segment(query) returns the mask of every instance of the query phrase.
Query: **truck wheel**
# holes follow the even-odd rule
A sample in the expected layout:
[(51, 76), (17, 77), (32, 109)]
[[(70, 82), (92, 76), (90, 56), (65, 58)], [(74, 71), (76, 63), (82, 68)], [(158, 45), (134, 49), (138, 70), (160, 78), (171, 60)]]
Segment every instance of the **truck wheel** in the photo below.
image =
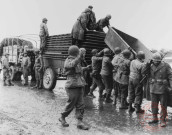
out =
[(53, 90), (55, 88), (56, 84), (56, 78), (55, 73), (51, 68), (47, 68), (44, 73), (43, 78), (43, 87), (48, 90)]

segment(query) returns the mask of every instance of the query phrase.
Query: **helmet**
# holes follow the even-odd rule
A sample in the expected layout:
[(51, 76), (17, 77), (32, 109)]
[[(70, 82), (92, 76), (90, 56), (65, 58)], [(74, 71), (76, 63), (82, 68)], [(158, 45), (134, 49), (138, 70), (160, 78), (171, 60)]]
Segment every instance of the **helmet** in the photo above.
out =
[(110, 55), (110, 49), (106, 48), (104, 50), (104, 54), (105, 56)]
[(82, 52), (86, 52), (86, 50), (87, 49), (83, 48), (78, 49)]
[(131, 52), (127, 49), (126, 49), (122, 51), (122, 53), (125, 58), (129, 58), (131, 54)]
[(97, 55), (95, 54), (99, 51), (97, 49), (93, 49), (91, 52), (92, 55)]
[(9, 53), (5, 53), (4, 55), (7, 56), (5, 55), (9, 55)]
[(84, 13), (91, 12), (91, 9), (90, 8), (86, 8), (84, 11)]
[(141, 60), (144, 59), (145, 59), (145, 53), (143, 51), (139, 51), (137, 54), (137, 58)]
[(43, 18), (42, 21), (43, 22), (48, 21), (47, 18)]
[(121, 49), (118, 47), (117, 47), (114, 49), (114, 53), (117, 54), (121, 53)]
[(91, 5), (89, 5), (88, 8), (92, 9), (94, 7)]
[(107, 19), (111, 19), (111, 15), (109, 14), (107, 15), (106, 16)]
[(161, 54), (159, 52), (155, 52), (157, 53), (154, 53), (152, 57), (153, 61), (161, 61), (162, 59)]
[(77, 46), (73, 45), (71, 46), (70, 46), (68, 50), (68, 54), (72, 56), (77, 56), (79, 53), (79, 48)]

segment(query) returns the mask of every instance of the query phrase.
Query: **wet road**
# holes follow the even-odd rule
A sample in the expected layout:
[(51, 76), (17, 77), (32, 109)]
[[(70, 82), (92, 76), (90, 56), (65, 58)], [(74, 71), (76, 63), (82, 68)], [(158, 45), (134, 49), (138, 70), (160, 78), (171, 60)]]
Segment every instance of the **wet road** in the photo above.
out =
[(12, 87), (6, 87), (2, 86), (2, 81), (0, 78), (0, 135), (112, 135), (139, 134), (143, 134), (147, 135), (152, 134), (172, 134), (172, 108), (168, 108), (168, 118), (167, 127), (161, 129), (158, 124), (151, 126), (146, 123), (151, 118), (150, 107), (150, 102), (144, 100), (143, 106), (146, 111), (146, 113), (142, 115), (136, 115), (136, 113), (129, 114), (127, 110), (119, 110), (119, 102), (116, 107), (111, 104), (107, 104), (102, 101), (100, 102), (97, 98), (93, 99), (87, 98), (85, 99), (86, 107), (84, 121), (87, 122), (91, 129), (87, 131), (83, 131), (76, 128), (76, 121), (74, 118), (74, 112), (67, 118), (67, 122), (71, 125), (67, 128), (61, 126), (58, 120), (60, 113), (63, 109), (65, 105), (67, 98), (64, 88), (64, 81), (58, 81), (55, 89), (53, 92), (44, 90), (40, 90), (32, 89), (29, 87), (24, 87), (19, 83)]

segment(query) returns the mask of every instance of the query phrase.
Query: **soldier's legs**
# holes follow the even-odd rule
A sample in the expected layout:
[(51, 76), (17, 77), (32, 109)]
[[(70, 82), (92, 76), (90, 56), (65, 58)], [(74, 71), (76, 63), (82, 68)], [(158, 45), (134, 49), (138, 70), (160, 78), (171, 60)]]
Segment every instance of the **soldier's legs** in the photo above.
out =
[(27, 68), (24, 68), (23, 71), (24, 83), (24, 85), (27, 85), (28, 83), (28, 72)]
[(161, 121), (165, 121), (167, 114), (167, 94), (162, 94), (160, 95), (159, 96), (160, 100), (161, 110), (160, 115)]
[(106, 91), (106, 102), (112, 102), (112, 100), (110, 98), (112, 90), (113, 84), (113, 79), (112, 75), (102, 75), (102, 76), (104, 83)]
[(83, 89), (82, 88), (78, 90), (78, 97), (75, 107), (76, 107), (76, 111), (75, 114), (76, 118), (82, 120), (83, 118), (85, 105), (84, 104), (83, 93), (84, 95)]
[(138, 86), (140, 87), (135, 86), (135, 105), (137, 105), (141, 106), (143, 98), (143, 86)]
[(119, 83), (119, 87), (121, 91), (121, 104), (120, 109), (128, 109), (127, 105), (126, 104), (126, 100), (128, 92), (128, 85), (120, 84)]
[(128, 92), (128, 96), (129, 108), (129, 112), (133, 112), (135, 110), (132, 106), (132, 103), (134, 103), (135, 97), (135, 90), (134, 86), (133, 81), (132, 79), (129, 79)]
[(40, 49), (41, 53), (42, 53), (46, 45), (46, 36), (40, 36)]
[(159, 100), (159, 96), (160, 95), (156, 94), (151, 93), (151, 106), (153, 118), (150, 122), (149, 120), (149, 124), (156, 123), (158, 122), (157, 113), (158, 115), (158, 106)]
[(82, 88), (75, 88), (71, 89), (70, 87), (70, 89), (66, 88), (67, 96), (68, 94), (68, 99), (67, 104), (63, 112), (61, 113), (64, 118), (68, 116), (77, 104), (77, 102), (81, 94), (81, 92), (80, 92)]
[(5, 87), (7, 84), (6, 79), (7, 73), (7, 69), (3, 69), (3, 83)]

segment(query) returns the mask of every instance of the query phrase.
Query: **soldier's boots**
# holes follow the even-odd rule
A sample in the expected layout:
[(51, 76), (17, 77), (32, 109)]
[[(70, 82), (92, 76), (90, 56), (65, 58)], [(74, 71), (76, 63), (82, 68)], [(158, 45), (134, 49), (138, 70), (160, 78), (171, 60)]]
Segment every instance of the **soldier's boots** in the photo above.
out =
[(153, 119), (152, 120), (147, 123), (150, 124), (158, 123), (158, 119), (157, 115), (153, 115)]
[(161, 128), (162, 127), (166, 127), (166, 121), (165, 120), (161, 120), (160, 123)]
[(90, 128), (85, 124), (84, 124), (82, 120), (78, 119), (77, 126), (78, 129), (84, 130), (88, 130)]
[(132, 112), (136, 111), (134, 110), (136, 109), (132, 107), (132, 103), (129, 103), (129, 110), (127, 111)]
[(113, 105), (116, 105), (117, 101), (117, 97), (115, 95), (113, 98)]
[(10, 79), (9, 84), (9, 86), (14, 86), (14, 85), (11, 81)]
[(128, 109), (128, 107), (125, 103), (125, 98), (122, 98), (121, 103), (121, 107), (120, 105), (119, 109)]
[(59, 120), (61, 123), (63, 127), (69, 127), (69, 124), (66, 122), (65, 117), (61, 116), (59, 119)]
[(136, 113), (144, 113), (145, 111), (143, 109), (142, 110), (140, 105), (136, 105), (135, 107)]
[(106, 98), (105, 101), (106, 103), (110, 103), (114, 101), (110, 98), (111, 95), (110, 94), (106, 94)]

